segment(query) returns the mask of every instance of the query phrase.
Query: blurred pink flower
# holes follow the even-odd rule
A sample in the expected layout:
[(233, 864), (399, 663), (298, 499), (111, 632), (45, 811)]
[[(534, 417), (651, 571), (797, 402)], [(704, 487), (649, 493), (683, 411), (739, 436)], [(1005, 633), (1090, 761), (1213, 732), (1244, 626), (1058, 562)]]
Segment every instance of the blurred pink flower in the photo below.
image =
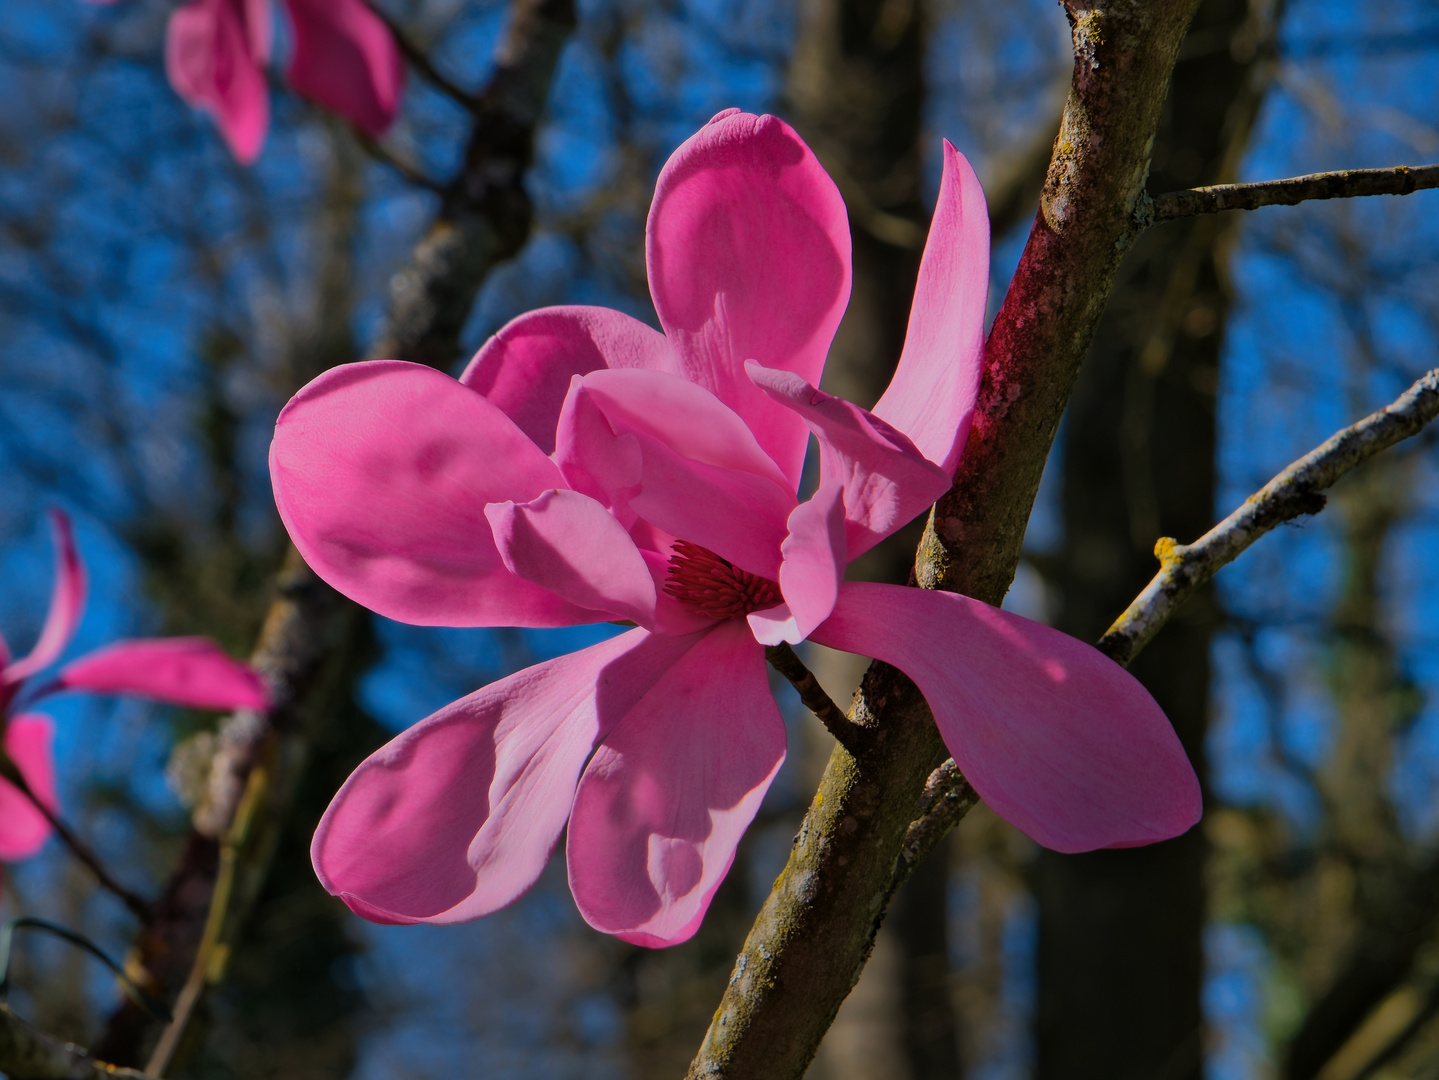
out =
[[(194, 0), (173, 12), (167, 29), (166, 64), (171, 85), (184, 100), (211, 113), (238, 161), (248, 164), (257, 157), (268, 129), (269, 105), (264, 65), (269, 61), (273, 32), (270, 0)], [(398, 112), (405, 68), (395, 42), (383, 20), (362, 0), (283, 0), (294, 31), (294, 47), (285, 78), (299, 94), (346, 118), (374, 138), (388, 129)]]
[[(968, 431), (981, 371), (988, 276), (988, 220), (982, 189), (966, 160), (946, 142), (943, 176), (902, 356), (892, 383), (872, 413), (814, 389), (850, 292), (850, 241), (844, 202), (812, 153), (782, 120), (727, 111), (677, 149), (660, 175), (647, 229), (648, 278), (663, 334), (619, 312), (593, 307), (548, 308), (516, 318), (483, 347), (459, 381), (420, 365), (380, 360), (335, 368), (301, 390), (280, 415), (270, 457), (277, 507), (309, 565), (342, 592), (385, 616), (418, 624), (550, 626), (627, 619), (640, 627), (591, 648), (526, 669), (439, 710), (369, 757), (340, 790), (320, 824), (311, 851), (320, 881), (361, 915), (380, 922), (457, 922), (491, 913), (531, 887), (565, 827), (570, 888), (592, 926), (645, 946), (673, 945), (693, 935), (786, 752), (785, 726), (770, 692), (763, 645), (808, 640), (893, 663), (918, 683), (959, 766), (992, 808), (1044, 845), (1063, 851), (1144, 844), (1184, 832), (1201, 813), (1197, 779), (1166, 718), (1136, 680), (1091, 647), (1046, 627), (953, 593), (843, 581), (846, 564), (925, 510), (948, 488)], [(803, 503), (795, 496), (809, 434), (821, 446), (819, 489)]]
[[(77, 553), (68, 517), (56, 510), (51, 517), (57, 553), (57, 574), (50, 607), (38, 641), (27, 656), (12, 660), (4, 639), (0, 637), (0, 716), (4, 750), (39, 800), (53, 810), (58, 808), (52, 750), (54, 727), (48, 716), (24, 711), (46, 696), (69, 690), (128, 695), (203, 708), (266, 708), (268, 697), (262, 681), (251, 668), (226, 656), (207, 638), (175, 638), (120, 641), (82, 657), (61, 668), (53, 679), (37, 684), (28, 681), (56, 661), (71, 640), (85, 605), (86, 573)], [(46, 818), (19, 789), (0, 778), (0, 863), (20, 860), (36, 853), (52, 831)]]

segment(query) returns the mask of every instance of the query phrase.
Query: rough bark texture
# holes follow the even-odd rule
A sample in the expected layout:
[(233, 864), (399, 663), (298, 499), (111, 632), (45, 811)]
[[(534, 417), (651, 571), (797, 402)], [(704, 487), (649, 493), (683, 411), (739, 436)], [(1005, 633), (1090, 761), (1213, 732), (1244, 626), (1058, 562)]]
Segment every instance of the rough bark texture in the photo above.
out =
[[(196, 996), (224, 967), (198, 956), (224, 856), (235, 859), (233, 906), (219, 923), (218, 947), (227, 952), (265, 883), (270, 862), (310, 756), (310, 749), (344, 701), (346, 688), (335, 675), (346, 668), (346, 655), (367, 642), (364, 613), (321, 582), (290, 548), (253, 659), (270, 684), (277, 704), (268, 716), (240, 712), (225, 723), (205, 802), (200, 806), (180, 860), (150, 918), (141, 928), (129, 962), (139, 981), (168, 1001), (188, 986)], [(531, 160), (533, 137), (563, 44), (574, 25), (573, 0), (518, 0), (490, 82), (479, 98), (463, 168), (442, 199), (439, 215), (407, 267), (394, 277), (388, 322), (370, 355), (402, 358), (446, 368), (456, 361), (458, 335), (482, 282), (496, 263), (517, 253), (530, 231), (530, 204), (521, 182)], [(113, 1014), (97, 1050), (108, 1060), (136, 1065), (159, 1034), (146, 1014), (127, 1004)], [(236, 829), (236, 811), (247, 798), (255, 802), (244, 828)]]
[[(1095, 640), (1153, 573), (1153, 544), (1160, 535), (1199, 535), (1213, 519), (1218, 363), (1230, 296), (1221, 275), (1223, 237), (1216, 221), (1145, 234), (1129, 253), (1071, 402), (1062, 454), (1064, 542), (1055, 567), (1061, 600), (1058, 626), (1083, 640)], [(1065, 855), (1042, 850), (1034, 875), (1039, 905), (1037, 1071), (1038, 1080), (1198, 1080), (1202, 1063), (1202, 935), (1205, 915), (1203, 830), (1197, 828), (1171, 841), (1137, 849)], [(1251, 13), (1246, 0), (1205, 0), (1196, 15), (1190, 40), (1214, 43), (1178, 62), (1156, 142), (1149, 186), (1160, 190), (1224, 179), (1247, 135), (1255, 109), (1249, 76), (1257, 55), (1229, 47), (1245, 31)], [(1203, 742), (1208, 710), (1210, 608), (1193, 604), (1131, 667), (1167, 713), (1203, 781)]]
[[(955, 486), (936, 508), (915, 568), (920, 584), (960, 591), (994, 604), (1001, 602), (1017, 564), (1024, 528), (1061, 413), (1107, 297), (1120, 257), (1133, 238), (1134, 218), (1148, 166), (1150, 146), (1181, 40), (1196, 6), (1194, 0), (1069, 5), (1076, 55), (1073, 85), (1033, 231), (988, 343), (979, 407)], [(946, 754), (922, 698), (906, 678), (884, 664), (874, 664), (851, 713), (864, 734), (854, 750), (836, 748), (789, 860), (751, 931), (690, 1076), (800, 1077), (863, 964), (888, 901), (897, 856), (930, 771)]]

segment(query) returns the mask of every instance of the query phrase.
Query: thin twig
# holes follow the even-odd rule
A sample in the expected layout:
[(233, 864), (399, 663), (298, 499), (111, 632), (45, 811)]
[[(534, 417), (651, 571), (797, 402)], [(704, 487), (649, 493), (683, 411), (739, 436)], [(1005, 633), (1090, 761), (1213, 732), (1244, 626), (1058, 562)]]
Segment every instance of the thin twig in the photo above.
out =
[(1305, 201), (1380, 195), (1406, 195), (1418, 190), (1439, 188), (1439, 163), (1413, 167), (1401, 166), (1386, 168), (1340, 170), (1269, 181), (1218, 185), (1171, 192), (1156, 196), (1140, 210), (1142, 226), (1177, 219), (1232, 210), (1250, 210), (1273, 205), (1291, 206)]
[(362, 149), (374, 159), (390, 167), (404, 179), (413, 184), (439, 194), (445, 194), (446, 185), (426, 174), (416, 166), (400, 157), (381, 143), (358, 128), (352, 127), (351, 130)]
[(6, 1005), (0, 1005), (0, 1074), (27, 1080), (152, 1080), (143, 1073), (98, 1061), (81, 1048), (38, 1030), (17, 1016)]
[(777, 645), (765, 647), (765, 655), (769, 663), (794, 686), (804, 704), (826, 727), (842, 745), (853, 739), (857, 732), (856, 727), (838, 707), (789, 645), (783, 642)]
[(243, 844), (268, 782), (268, 772), (261, 766), (250, 771), (240, 805), (222, 844), (218, 872), (203, 934), (188, 976), (176, 1000), (172, 1018), (163, 1031), (147, 1063), (146, 1072), (162, 1078), (169, 1067), (207, 983), (215, 977), (225, 957), (223, 935), (231, 909), (239, 850)]
[(106, 868), (99, 858), (79, 836), (48, 806), (36, 796), (23, 775), (10, 757), (0, 748), (0, 777), (13, 786), (32, 803), (46, 819), (57, 836), (78, 860), (90, 870), (101, 886), (114, 895), (138, 918), (143, 921), (149, 917), (152, 909), (151, 904), (119, 882)]
[(1418, 379), (1397, 401), (1338, 433), (1275, 476), (1267, 485), (1192, 545), (1182, 545), (1170, 538), (1161, 538), (1154, 547), (1162, 569), (1097, 643), (1099, 650), (1126, 666), (1194, 591), (1266, 533), (1286, 521), (1321, 510), (1325, 504), (1324, 491), (1372, 456), (1419, 432), (1439, 414), (1439, 368)]
[[(1099, 641), (1096, 647), (1126, 667), (1195, 590), (1263, 535), (1284, 522), (1322, 509), (1326, 501), (1322, 492), (1372, 456), (1417, 433), (1439, 415), (1439, 368), (1426, 374), (1392, 404), (1340, 432), (1281, 472), (1242, 506), (1193, 545), (1186, 546), (1164, 537), (1155, 547), (1163, 565), (1159, 573)], [(950, 758), (929, 775), (920, 809), (907, 831), (900, 860), (896, 864), (896, 888), (908, 875), (911, 869), (979, 800)]]
[(398, 23), (382, 10), (370, 4), (370, 8), (389, 30), (399, 50), (411, 66), (427, 81), (466, 110), (472, 112), (477, 108), (478, 97), (466, 91), (436, 69), (425, 51), (410, 40)]
[(10, 984), (10, 965), (15, 933), (20, 930), (38, 931), (52, 935), (84, 951), (105, 965), (116, 978), (127, 997), (158, 1020), (169, 1023), (171, 1016), (170, 1011), (143, 990), (110, 955), (84, 935), (48, 920), (35, 917), (20, 917), (10, 920), (0, 927), (0, 1006), (7, 1003)]

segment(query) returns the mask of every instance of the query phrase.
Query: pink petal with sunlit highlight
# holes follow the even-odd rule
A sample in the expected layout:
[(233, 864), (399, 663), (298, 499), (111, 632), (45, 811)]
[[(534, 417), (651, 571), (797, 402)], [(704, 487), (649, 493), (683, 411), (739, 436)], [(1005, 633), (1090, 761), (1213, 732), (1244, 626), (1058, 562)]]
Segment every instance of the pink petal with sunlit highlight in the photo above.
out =
[(779, 118), (728, 111), (719, 114), (675, 151), (660, 173), (647, 225), (646, 252), (650, 289), (662, 326), (681, 359), (685, 376), (709, 390), (744, 419), (793, 489), (797, 488), (808, 435), (799, 419), (761, 394), (744, 374), (746, 359), (795, 372), (817, 385), (826, 355), (850, 294), (851, 255), (847, 211), (835, 185), (797, 134)]
[(526, 669), (443, 708), (388, 743), (358, 767), (332, 801), (313, 839), (312, 860), (322, 885), (366, 919), (392, 923), (452, 923), (480, 917), (510, 903), (528, 889), (541, 873), (568, 817), (578, 777), (594, 745), (699, 638), (671, 638), (635, 630), (579, 652)]
[(653, 626), (657, 589), (643, 558), (627, 532), (598, 502), (574, 491), (549, 490), (528, 504), (496, 503), (485, 508), (497, 546), (507, 567), (514, 573), (557, 594), (576, 605), (647, 626)]
[(473, 626), (554, 626), (596, 621), (596, 615), (512, 574), (500, 559), (484, 509), (491, 502), (528, 502), (548, 489), (566, 486), (556, 466), (496, 407), (473, 390), (428, 367), (396, 361), (372, 361), (333, 368), (303, 388), (279, 415), (270, 457), (276, 503), (288, 531), (307, 563), (341, 593), (389, 618), (424, 625)]
[(793, 644), (803, 641), (833, 610), (847, 562), (844, 487), (838, 480), (824, 482), (812, 498), (795, 509), (788, 521), (789, 533), (782, 546), (782, 561), (778, 580), (785, 603), (774, 608), (751, 612), (747, 619), (757, 641), (767, 646), (784, 641)]
[(568, 832), (567, 855), (571, 888), (581, 913), (593, 927), (636, 944), (659, 947), (678, 943), (692, 936), (733, 859), (737, 845), (785, 757), (785, 728), (769, 688), (763, 651), (738, 620), (718, 624), (663, 675), (603, 741), (579, 782)]
[(57, 509), (49, 513), (56, 558), (55, 580), (48, 612), (38, 640), (28, 655), (9, 664), (0, 673), (0, 685), (14, 684), (33, 675), (51, 664), (59, 657), (71, 640), (84, 609), (87, 590), (87, 575), (75, 545), (72, 526), (67, 515)]
[[(27, 713), (10, 719), (4, 730), (3, 742), (5, 750), (36, 797), (53, 811), (58, 809), (52, 747), (55, 726), (47, 716)], [(51, 827), (45, 817), (25, 795), (7, 781), (0, 780), (0, 862), (13, 862), (37, 854), (51, 832)]]
[(642, 322), (620, 312), (601, 307), (569, 306), (538, 309), (515, 318), (486, 342), (467, 367), (460, 381), (481, 393), (500, 408), (546, 453), (554, 452), (557, 423), (573, 377), (606, 368), (638, 368), (679, 374), (679, 360), (664, 336)]
[(1095, 649), (1056, 630), (953, 593), (870, 583), (845, 583), (832, 616), (810, 636), (820, 644), (892, 663), (916, 682), (932, 710), (938, 728), (961, 771), (995, 812), (1045, 846), (1064, 853), (1151, 843), (1186, 832), (1203, 812), (1198, 781), (1171, 725), (1142, 684)]
[(820, 443), (822, 481), (843, 484), (847, 556), (851, 561), (922, 513), (950, 488), (951, 474), (923, 457), (907, 436), (867, 410), (820, 391), (791, 373), (771, 370), (752, 363), (746, 365), (749, 375), (764, 392), (802, 416)]
[(984, 328), (989, 282), (989, 220), (983, 190), (968, 161), (946, 139), (940, 191), (920, 269), (903, 352), (894, 378), (872, 412), (907, 435), (927, 460), (938, 463), (952, 476), (968, 433), (983, 368)]
[(197, 0), (172, 12), (167, 28), (165, 57), (168, 77), (173, 89), (187, 103), (211, 113), (237, 161), (249, 165), (259, 154), (269, 122), (268, 91), (262, 65), (265, 53), (257, 53), (257, 45), (269, 49), (269, 7), (244, 0)]
[(294, 50), (286, 72), (286, 80), (300, 94), (349, 120), (367, 134), (377, 138), (389, 129), (398, 114), (405, 72), (403, 59), (388, 25), (362, 0), (285, 0), (294, 28)]
[(628, 527), (630, 512), (669, 534), (701, 545), (748, 571), (773, 579), (779, 567), (779, 547), (785, 535), (785, 520), (797, 502), (783, 477), (742, 420), (709, 392), (681, 378), (655, 371), (596, 371), (575, 381), (561, 417), (556, 459), (576, 488), (586, 489), (585, 477), (592, 478)]
[(264, 683), (252, 668), (227, 656), (215, 643), (201, 636), (120, 641), (89, 654), (65, 666), (58, 675), (56, 689), (83, 690), (104, 694), (129, 695), (204, 709), (268, 709), (269, 697)]

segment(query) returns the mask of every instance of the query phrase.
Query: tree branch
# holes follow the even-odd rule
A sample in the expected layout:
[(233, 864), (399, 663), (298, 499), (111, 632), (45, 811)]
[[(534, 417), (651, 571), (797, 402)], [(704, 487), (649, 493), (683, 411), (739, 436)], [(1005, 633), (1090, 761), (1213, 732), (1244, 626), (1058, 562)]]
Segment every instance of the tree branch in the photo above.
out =
[[(171, 1053), (204, 989), (220, 976), (225, 958), (265, 880), (270, 859), (309, 756), (310, 745), (344, 690), (348, 653), (366, 624), (367, 614), (322, 583), (290, 547), (252, 662), (269, 683), (274, 706), (269, 714), (238, 712), (223, 723), (205, 798), (197, 810), (179, 863), (140, 934), (132, 955), (153, 994), (169, 999), (183, 993), (156, 1059)], [(573, 0), (516, 0), (491, 79), (474, 104), (474, 119), (461, 170), (445, 188), (438, 217), (416, 247), (409, 264), (394, 277), (387, 323), (368, 355), (399, 358), (447, 369), (456, 359), (460, 331), (483, 281), (497, 263), (516, 254), (530, 234), (531, 206), (522, 182), (532, 158), (534, 132), (547, 100), (560, 51), (574, 24)], [(137, 1063), (155, 1032), (146, 1015), (128, 1004), (113, 1014), (97, 1051), (111, 1060)]]
[(1340, 432), (1275, 476), (1267, 485), (1191, 546), (1163, 537), (1154, 548), (1162, 569), (1097, 643), (1101, 651), (1126, 666), (1195, 590), (1272, 528), (1297, 517), (1318, 512), (1326, 503), (1322, 492), (1371, 457), (1418, 432), (1439, 415), (1439, 372), (1437, 368), (1421, 378), (1393, 403)]
[(415, 165), (407, 161), (375, 139), (357, 128), (350, 128), (361, 148), (373, 159), (386, 165), (396, 172), (401, 178), (414, 185), (439, 194), (444, 194), (446, 188), (444, 184), (430, 177)]
[(0, 1004), (0, 1072), (14, 1080), (153, 1080), (140, 1072), (107, 1064), (92, 1057), (83, 1049), (38, 1030), (14, 1014), (6, 1005)]
[(892, 894), (904, 883), (918, 864), (924, 861), (947, 833), (980, 802), (979, 797), (951, 757), (934, 770), (927, 779), (916, 816), (906, 831), (890, 887)]
[(802, 662), (791, 646), (783, 643), (765, 648), (766, 660), (791, 683), (799, 694), (802, 702), (826, 727), (841, 744), (853, 737), (854, 729), (848, 718), (835, 704), (812, 673)]
[[(1155, 545), (1163, 569), (1095, 645), (1126, 668), (1195, 590), (1262, 536), (1283, 522), (1324, 509), (1323, 491), (1371, 457), (1417, 433), (1439, 416), (1439, 371), (1427, 373), (1391, 405), (1337, 433), (1318, 448), (1293, 463), (1195, 544), (1185, 547), (1166, 537)], [(911, 868), (979, 801), (951, 758), (933, 771), (926, 784), (926, 800), (907, 832), (901, 863), (896, 866), (895, 889), (907, 878)]]
[(370, 9), (387, 27), (396, 43), (398, 49), (412, 67), (427, 81), (467, 111), (475, 111), (479, 98), (462, 88), (438, 71), (429, 58), (428, 54), (411, 40), (400, 25), (385, 12), (373, 4), (366, 4)]
[[(969, 437), (954, 487), (936, 506), (916, 560), (915, 578), (921, 586), (950, 589), (997, 605), (1016, 570), (1023, 533), (1055, 431), (1124, 252), (1139, 231), (1135, 221), (1151, 145), (1177, 52), (1198, 0), (1067, 0), (1076, 56), (1072, 86), (1029, 241), (987, 344), (984, 376)], [(921, 695), (898, 671), (878, 662), (869, 668), (850, 715), (857, 737), (836, 747), (787, 863), (752, 928), (689, 1077), (799, 1080), (863, 966), (892, 891), (908, 839), (922, 851), (930, 830), (909, 831), (934, 766), (948, 756)], [(964, 797), (943, 800), (957, 817)], [(947, 790), (942, 776), (930, 791)]]
[(1141, 227), (1177, 219), (1232, 210), (1251, 210), (1272, 205), (1293, 206), (1305, 201), (1380, 195), (1406, 195), (1419, 190), (1439, 188), (1439, 163), (1414, 167), (1400, 166), (1390, 168), (1342, 170), (1262, 182), (1217, 185), (1171, 192), (1155, 196), (1149, 204), (1140, 203), (1138, 219)]
[(151, 904), (121, 883), (111, 874), (97, 855), (68, 825), (62, 818), (36, 796), (23, 775), (8, 754), (0, 747), (0, 776), (23, 794), (45, 818), (57, 836), (77, 860), (90, 870), (100, 885), (120, 900), (141, 921), (150, 917)]

